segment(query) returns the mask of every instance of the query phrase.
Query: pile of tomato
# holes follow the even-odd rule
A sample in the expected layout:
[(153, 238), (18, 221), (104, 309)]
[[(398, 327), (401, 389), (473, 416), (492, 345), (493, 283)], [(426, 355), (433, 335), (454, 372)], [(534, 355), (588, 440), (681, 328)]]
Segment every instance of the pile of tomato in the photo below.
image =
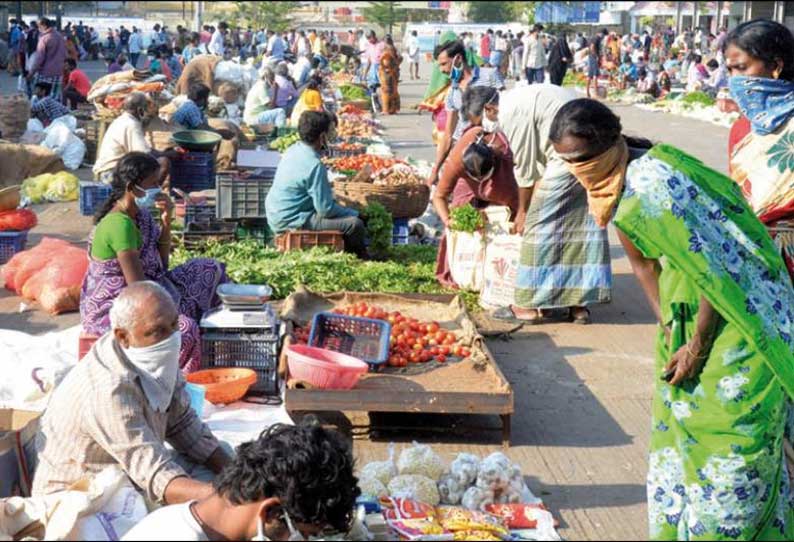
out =
[(346, 171), (351, 170), (360, 171), (365, 165), (369, 165), (373, 173), (393, 166), (401, 161), (394, 159), (367, 154), (352, 156), (336, 158), (329, 160), (329, 164), (332, 169), (339, 171)]
[(379, 307), (361, 302), (334, 310), (338, 314), (382, 320), (391, 323), (391, 332), (388, 365), (392, 367), (405, 367), (411, 363), (426, 363), (434, 360), (439, 363), (444, 363), (452, 357), (465, 358), (470, 355), (470, 350), (458, 344), (458, 339), (454, 333), (442, 329), (438, 322), (421, 322), (417, 319), (404, 316), (399, 311), (388, 312)]

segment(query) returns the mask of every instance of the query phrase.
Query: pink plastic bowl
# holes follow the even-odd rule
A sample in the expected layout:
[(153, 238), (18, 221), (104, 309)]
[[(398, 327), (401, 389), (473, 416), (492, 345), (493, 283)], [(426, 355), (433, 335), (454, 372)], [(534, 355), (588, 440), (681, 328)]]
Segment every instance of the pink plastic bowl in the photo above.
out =
[(300, 345), (290, 345), (287, 350), (288, 368), (292, 378), (306, 382), (317, 388), (324, 389), (353, 389), (362, 375), (368, 372), (368, 365), (359, 359), (343, 354), (324, 349)]

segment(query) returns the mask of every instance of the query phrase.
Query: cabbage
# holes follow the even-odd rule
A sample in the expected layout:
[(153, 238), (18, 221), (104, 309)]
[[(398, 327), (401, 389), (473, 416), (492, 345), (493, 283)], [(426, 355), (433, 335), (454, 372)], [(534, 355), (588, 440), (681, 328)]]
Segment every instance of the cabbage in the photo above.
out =
[(391, 480), (388, 486), (389, 496), (411, 499), (434, 506), (438, 505), (440, 501), (440, 497), (437, 486), (435, 481), (425, 476), (417, 475), (399, 475)]
[(439, 456), (428, 446), (419, 444), (414, 442), (413, 446), (405, 449), (401, 453), (397, 463), (397, 467), (401, 475), (414, 474), (424, 476), (436, 481), (440, 479), (445, 470), (444, 464)]

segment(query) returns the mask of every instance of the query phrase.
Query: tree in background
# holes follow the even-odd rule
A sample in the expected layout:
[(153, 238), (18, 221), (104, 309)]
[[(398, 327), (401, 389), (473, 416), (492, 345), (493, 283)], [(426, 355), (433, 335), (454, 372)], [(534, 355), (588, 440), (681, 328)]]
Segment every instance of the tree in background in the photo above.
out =
[(235, 2), (237, 19), (243, 24), (257, 29), (261, 29), (265, 28), (280, 32), (288, 29), (292, 22), (291, 13), (300, 6), (300, 2), (294, 1), (260, 1), (256, 2), (242, 1)]
[(468, 18), (471, 22), (478, 23), (502, 23), (509, 22), (514, 19), (514, 13), (511, 4), (520, 2), (492, 2), (490, 1), (482, 2), (473, 1), (469, 2), (468, 13)]
[(393, 1), (371, 1), (368, 6), (360, 8), (361, 13), (367, 22), (378, 24), (383, 30), (387, 30), (389, 34), (393, 34), (393, 25), (407, 21), (407, 10), (399, 7), (399, 2)]
[(533, 1), (527, 2), (512, 1), (508, 3), (512, 12), (512, 19), (513, 21), (531, 25), (535, 23), (535, 13), (538, 2)]

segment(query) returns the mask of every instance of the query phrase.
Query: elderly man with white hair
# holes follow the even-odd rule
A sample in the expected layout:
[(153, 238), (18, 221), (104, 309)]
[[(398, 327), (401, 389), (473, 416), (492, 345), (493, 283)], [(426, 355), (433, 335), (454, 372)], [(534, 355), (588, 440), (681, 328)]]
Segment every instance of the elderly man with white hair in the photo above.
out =
[[(217, 473), (230, 461), (229, 455), (191, 407), (178, 362), (181, 341), (177, 309), (168, 292), (155, 282), (144, 281), (131, 284), (117, 298), (111, 311), (112, 331), (101, 338), (85, 358), (75, 366), (56, 389), (42, 418), (36, 442), (39, 460), (34, 480), (33, 495), (42, 495), (64, 490), (85, 476), (95, 475), (109, 466), (118, 465), (151, 502), (175, 504), (212, 494), (212, 485), (188, 477), (178, 460), (185, 464), (184, 457)], [(166, 440), (183, 457), (178, 457), (166, 449)]]
[(253, 85), (246, 98), (244, 112), (244, 122), (250, 126), (261, 125), (273, 125), (277, 127), (283, 127), (286, 123), (286, 113), (284, 109), (276, 107), (278, 87), (274, 70), (269, 67), (263, 67), (260, 71), (260, 79)]
[(170, 170), (170, 162), (168, 157), (173, 152), (161, 152), (153, 149), (145, 138), (144, 123), (155, 114), (150, 111), (152, 105), (147, 95), (141, 92), (133, 92), (126, 97), (123, 106), (123, 113), (113, 121), (107, 129), (97, 152), (97, 156), (93, 169), (95, 179), (106, 184), (110, 184), (115, 167), (122, 157), (131, 152), (141, 152), (150, 154), (160, 162), (160, 182), (164, 181)]

